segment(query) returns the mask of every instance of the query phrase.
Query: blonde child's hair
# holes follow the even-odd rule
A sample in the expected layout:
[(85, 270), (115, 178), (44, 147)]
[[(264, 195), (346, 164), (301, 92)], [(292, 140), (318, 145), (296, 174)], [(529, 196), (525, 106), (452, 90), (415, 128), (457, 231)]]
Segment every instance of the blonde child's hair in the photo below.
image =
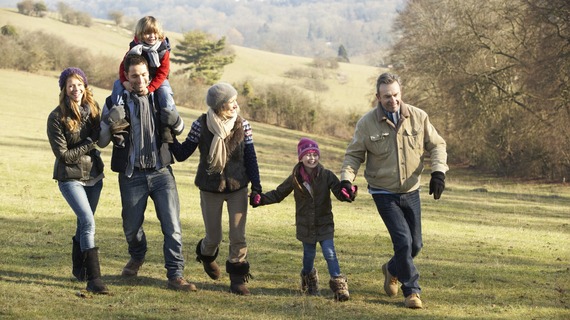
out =
[(156, 33), (159, 40), (162, 41), (165, 39), (163, 29), (161, 23), (157, 19), (152, 16), (145, 16), (138, 21), (135, 28), (135, 37), (140, 41), (142, 41), (144, 34), (152, 33)]

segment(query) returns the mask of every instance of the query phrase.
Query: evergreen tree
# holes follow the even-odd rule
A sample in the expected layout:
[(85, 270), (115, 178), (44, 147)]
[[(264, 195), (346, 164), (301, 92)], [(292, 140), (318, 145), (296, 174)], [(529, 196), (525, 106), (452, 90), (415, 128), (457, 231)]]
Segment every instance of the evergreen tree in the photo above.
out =
[(189, 79), (193, 81), (210, 85), (218, 81), (222, 75), (224, 66), (233, 62), (235, 58), (235, 54), (226, 52), (225, 36), (218, 40), (213, 39), (213, 36), (205, 32), (197, 30), (185, 33), (184, 38), (175, 48), (174, 55), (171, 59), (172, 62), (187, 65), (176, 73), (183, 74), (188, 74)]
[(338, 61), (345, 62), (350, 62), (347, 52), (344, 46), (344, 45), (341, 44), (339, 47), (338, 51), (338, 55), (337, 57)]

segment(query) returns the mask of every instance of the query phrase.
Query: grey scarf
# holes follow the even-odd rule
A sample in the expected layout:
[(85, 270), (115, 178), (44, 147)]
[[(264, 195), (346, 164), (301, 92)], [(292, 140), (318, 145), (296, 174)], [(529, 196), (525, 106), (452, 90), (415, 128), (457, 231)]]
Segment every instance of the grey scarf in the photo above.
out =
[(131, 94), (131, 98), (137, 108), (135, 112), (137, 112), (140, 120), (141, 132), (139, 159), (139, 164), (140, 168), (156, 168), (157, 156), (154, 146), (153, 148), (154, 140), (154, 134), (155, 130), (154, 123), (150, 108), (149, 100), (149, 96), (140, 96), (136, 94)]
[(158, 67), (161, 65), (158, 52), (158, 48), (159, 48), (162, 42), (161, 41), (157, 41), (153, 46), (151, 46), (143, 42), (140, 43), (134, 46), (128, 53), (129, 54), (136, 54), (141, 55), (143, 51), (148, 53), (149, 59), (149, 66), (152, 67)]

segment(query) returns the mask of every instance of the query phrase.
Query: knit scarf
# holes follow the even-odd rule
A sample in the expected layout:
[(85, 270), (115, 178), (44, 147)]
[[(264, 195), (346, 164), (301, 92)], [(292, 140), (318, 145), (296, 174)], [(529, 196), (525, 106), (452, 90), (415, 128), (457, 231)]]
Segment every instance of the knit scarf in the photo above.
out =
[(148, 53), (149, 59), (149, 66), (152, 67), (157, 67), (161, 66), (158, 51), (159, 46), (160, 48), (161, 42), (162, 41), (158, 41), (153, 45), (151, 46), (143, 42), (141, 42), (133, 47), (133, 48), (129, 50), (128, 54), (134, 54), (141, 55), (143, 51)]
[(217, 173), (221, 173), (225, 167), (227, 159), (227, 147), (224, 139), (230, 134), (237, 118), (237, 114), (233, 117), (225, 120), (221, 119), (210, 107), (207, 112), (207, 125), (208, 129), (214, 136), (210, 148), (208, 159), (209, 168), (207, 170), (208, 174)]
[(140, 129), (141, 137), (140, 141), (139, 162), (140, 168), (152, 168), (156, 167), (157, 159), (156, 153), (153, 147), (155, 128), (150, 109), (149, 100), (149, 96), (140, 96), (136, 94), (131, 94), (131, 98), (136, 106), (140, 121)]
[(312, 183), (312, 182), (316, 176), (318, 171), (318, 168), (314, 168), (311, 173), (307, 172), (304, 165), (302, 164), (301, 163), (299, 170), (299, 172), (302, 178), (303, 182)]

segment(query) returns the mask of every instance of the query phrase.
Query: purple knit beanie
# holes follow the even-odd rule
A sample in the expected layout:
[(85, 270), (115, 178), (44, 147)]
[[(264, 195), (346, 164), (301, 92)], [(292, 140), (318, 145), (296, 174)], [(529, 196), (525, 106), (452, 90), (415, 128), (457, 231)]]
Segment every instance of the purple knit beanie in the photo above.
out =
[(85, 74), (81, 69), (73, 67), (69, 67), (71, 68), (66, 68), (61, 74), (59, 78), (59, 84), (60, 90), (62, 90), (66, 84), (67, 79), (72, 75), (75, 74), (79, 76), (83, 79), (84, 86), (87, 87), (88, 85), (87, 78)]
[(307, 153), (311, 152), (315, 152), (320, 158), (320, 152), (318, 144), (315, 141), (308, 138), (301, 138), (299, 142), (297, 147), (298, 155), (298, 159), (301, 160)]

